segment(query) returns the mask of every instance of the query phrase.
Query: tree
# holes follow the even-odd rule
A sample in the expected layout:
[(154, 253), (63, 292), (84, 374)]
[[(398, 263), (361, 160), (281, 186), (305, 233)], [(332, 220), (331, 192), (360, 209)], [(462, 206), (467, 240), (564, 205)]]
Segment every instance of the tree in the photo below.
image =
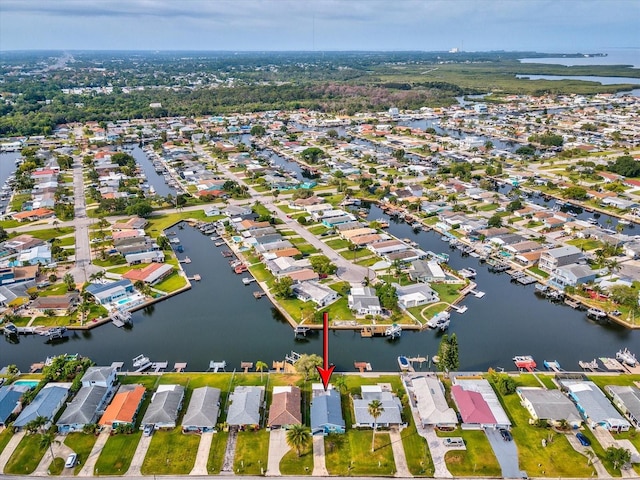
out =
[(66, 285), (67, 291), (74, 291), (76, 288), (76, 286), (74, 278), (70, 273), (66, 273), (63, 277), (63, 283)]
[(346, 379), (345, 375), (336, 375), (334, 376), (333, 385), (342, 393), (346, 392), (347, 386)]
[(46, 417), (41, 416), (37, 416), (34, 420), (29, 421), (25, 426), (25, 430), (29, 433), (35, 433), (44, 428), (48, 421)]
[(294, 366), (297, 372), (303, 374), (306, 381), (317, 376), (317, 371), (316, 367), (322, 366), (323, 362), (322, 358), (316, 354), (302, 354), (296, 362), (295, 362)]
[(447, 373), (451, 371), (455, 371), (459, 368), (458, 347), (457, 337), (455, 333), (449, 337), (446, 333), (442, 338), (439, 346), (438, 353), (439, 360), (438, 361), (438, 368), (439, 370)]
[(587, 192), (585, 188), (573, 185), (565, 189), (562, 194), (564, 198), (579, 200), (587, 200)]
[(312, 163), (316, 163), (320, 159), (326, 157), (326, 153), (321, 149), (317, 147), (309, 147), (302, 151), (301, 154), (302, 159), (308, 162)]
[(257, 137), (261, 137), (265, 135), (266, 134), (266, 130), (264, 126), (260, 125), (255, 125), (251, 127), (250, 133), (251, 135)]
[(262, 383), (263, 375), (263, 371), (268, 368), (268, 366), (265, 362), (258, 360), (255, 365), (256, 370), (260, 372), (261, 376), (261, 381)]
[(275, 295), (282, 298), (288, 298), (292, 296), (293, 292), (292, 291), (293, 281), (289, 276), (284, 276), (274, 281), (272, 289)]
[(630, 177), (635, 177), (640, 176), (640, 163), (636, 160), (630, 155), (624, 155), (619, 157), (612, 163), (608, 164), (608, 170), (623, 176)]
[(605, 458), (613, 464), (613, 469), (619, 469), (623, 466), (630, 462), (631, 458), (631, 454), (629, 450), (621, 447), (609, 446), (605, 451)]
[(489, 218), (487, 224), (489, 227), (496, 228), (502, 227), (502, 218), (500, 215), (496, 213)]
[(104, 270), (101, 270), (91, 274), (89, 277), (89, 281), (92, 282), (103, 279), (105, 277), (106, 273)]
[(377, 425), (377, 419), (381, 416), (384, 411), (384, 408), (380, 400), (374, 399), (368, 405), (368, 412), (374, 420), (373, 430), (371, 451), (374, 452), (375, 442), (375, 436)]
[(336, 273), (337, 269), (337, 266), (331, 262), (329, 258), (323, 255), (317, 255), (315, 256), (311, 256), (309, 260), (314, 271), (319, 274), (324, 274), (328, 275)]
[(52, 446), (54, 443), (59, 444), (60, 442), (54, 438), (57, 436), (54, 432), (50, 431), (51, 432), (42, 432), (40, 440), (40, 449), (49, 449), (51, 456), (52, 463), (55, 459), (55, 457)]
[(286, 435), (286, 441), (289, 446), (295, 449), (298, 457), (300, 457), (303, 450), (307, 448), (310, 443), (312, 438), (309, 428), (304, 425), (300, 424), (294, 424), (287, 430)]
[(398, 298), (396, 288), (391, 284), (387, 283), (383, 283), (376, 287), (376, 294), (379, 298), (381, 306), (386, 309), (391, 310), (397, 310), (397, 300)]
[(0, 226), (0, 242), (4, 241), (8, 239), (8, 234), (3, 227)]

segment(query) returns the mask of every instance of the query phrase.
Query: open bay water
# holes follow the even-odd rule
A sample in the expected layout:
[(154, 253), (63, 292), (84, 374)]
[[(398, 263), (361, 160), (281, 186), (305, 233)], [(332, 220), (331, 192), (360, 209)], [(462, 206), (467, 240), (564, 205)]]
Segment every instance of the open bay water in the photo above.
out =
[[(116, 361), (125, 361), (125, 369), (131, 369), (131, 359), (142, 352), (154, 361), (169, 361), (169, 370), (175, 362), (188, 362), (188, 371), (206, 371), (211, 360), (226, 360), (229, 370), (239, 369), (241, 361), (264, 361), (269, 365), (291, 351), (322, 354), (321, 334), (316, 333), (300, 340), (294, 339), (293, 331), (266, 297), (257, 301), (252, 294), (257, 285), (244, 286), (240, 276), (232, 272), (227, 261), (209, 238), (190, 226), (180, 229), (172, 227), (185, 249), (178, 257), (190, 256), (192, 263), (183, 266), (188, 276), (199, 272), (203, 281), (193, 283), (192, 289), (133, 314), (133, 329), (119, 329), (109, 324), (87, 331), (74, 331), (63, 343), (46, 344), (43, 337), (21, 336), (18, 345), (0, 339), (0, 365), (15, 363), (24, 371), (32, 363), (44, 360), (48, 356), (66, 353), (81, 353), (104, 365)], [(467, 297), (463, 303), (469, 310), (461, 315), (453, 312), (449, 333), (456, 333), (459, 340), (461, 370), (482, 371), (489, 367), (515, 369), (511, 360), (514, 355), (532, 354), (542, 369), (542, 360), (558, 360), (564, 369), (578, 370), (577, 361), (613, 355), (624, 346), (640, 354), (640, 332), (628, 330), (618, 326), (597, 324), (587, 319), (584, 313), (562, 305), (555, 305), (534, 295), (532, 286), (525, 287), (512, 283), (507, 275), (492, 274), (473, 257), (462, 257), (458, 251), (450, 250), (435, 232), (414, 232), (409, 225), (390, 221), (390, 232), (400, 238), (409, 238), (419, 243), (422, 249), (450, 253), (450, 265), (455, 268), (474, 267), (477, 271), (478, 290), (486, 292), (485, 298)], [(442, 334), (428, 330), (421, 332), (403, 332), (401, 338), (393, 341), (382, 338), (363, 338), (355, 331), (330, 332), (330, 361), (336, 364), (338, 371), (354, 371), (354, 361), (369, 361), (375, 371), (397, 371), (397, 355), (434, 355)], [(371, 206), (369, 220), (386, 216), (375, 206)]]

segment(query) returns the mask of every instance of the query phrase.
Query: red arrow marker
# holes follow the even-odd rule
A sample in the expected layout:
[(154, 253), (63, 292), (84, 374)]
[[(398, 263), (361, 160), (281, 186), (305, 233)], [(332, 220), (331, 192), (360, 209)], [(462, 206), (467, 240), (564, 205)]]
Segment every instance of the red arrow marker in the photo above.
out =
[(328, 313), (324, 311), (323, 316), (323, 367), (318, 366), (316, 367), (321, 378), (325, 391), (327, 390), (330, 379), (335, 367), (333, 364), (329, 365), (328, 342), (329, 344), (328, 331)]

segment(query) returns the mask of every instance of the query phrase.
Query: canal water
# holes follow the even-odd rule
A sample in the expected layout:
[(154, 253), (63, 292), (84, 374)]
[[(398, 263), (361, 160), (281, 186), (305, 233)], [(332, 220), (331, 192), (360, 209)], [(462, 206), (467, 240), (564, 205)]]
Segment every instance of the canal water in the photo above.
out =
[[(273, 360), (280, 360), (290, 351), (322, 354), (321, 335), (315, 334), (300, 341), (294, 339), (293, 331), (267, 299), (254, 300), (252, 293), (257, 287), (243, 285), (240, 276), (232, 272), (227, 261), (209, 238), (192, 227), (186, 226), (181, 230), (175, 228), (184, 248), (184, 254), (193, 262), (184, 266), (188, 275), (199, 273), (203, 281), (194, 283), (191, 290), (133, 314), (133, 329), (127, 330), (105, 325), (90, 331), (73, 333), (62, 343), (46, 344), (42, 337), (20, 337), (19, 345), (0, 340), (0, 365), (15, 363), (22, 369), (51, 355), (76, 352), (90, 357), (100, 365), (123, 360), (126, 368), (131, 368), (131, 359), (142, 352), (154, 361), (188, 362), (188, 370), (205, 370), (211, 360), (225, 360), (231, 369), (239, 368), (241, 361), (264, 361), (270, 365)], [(390, 232), (399, 237), (415, 240), (423, 249), (450, 253), (450, 265), (455, 268), (474, 267), (477, 271), (478, 289), (487, 293), (483, 299), (468, 297), (463, 303), (469, 310), (463, 314), (452, 313), (450, 333), (456, 333), (459, 340), (461, 370), (485, 370), (489, 367), (514, 368), (511, 359), (514, 355), (532, 354), (541, 366), (543, 359), (559, 361), (564, 368), (577, 369), (577, 360), (589, 360), (601, 356), (613, 356), (619, 348), (627, 347), (640, 353), (640, 332), (633, 332), (617, 326), (592, 323), (583, 313), (562, 305), (555, 305), (534, 295), (532, 286), (524, 287), (511, 283), (508, 276), (491, 273), (473, 257), (462, 257), (458, 251), (453, 251), (433, 232), (415, 233), (408, 225), (390, 220)], [(330, 361), (336, 364), (338, 371), (354, 371), (353, 361), (369, 361), (376, 371), (397, 371), (397, 355), (432, 355), (436, 353), (441, 335), (433, 331), (403, 332), (402, 337), (394, 341), (378, 338), (361, 338), (357, 331), (330, 332)], [(387, 218), (377, 207), (371, 206), (369, 219)]]
[(147, 183), (154, 188), (156, 194), (165, 197), (170, 194), (175, 197), (176, 193), (176, 190), (168, 185), (164, 180), (163, 175), (157, 174), (153, 165), (153, 164), (144, 151), (137, 145), (129, 145), (134, 149), (130, 152), (142, 169), (146, 178)]

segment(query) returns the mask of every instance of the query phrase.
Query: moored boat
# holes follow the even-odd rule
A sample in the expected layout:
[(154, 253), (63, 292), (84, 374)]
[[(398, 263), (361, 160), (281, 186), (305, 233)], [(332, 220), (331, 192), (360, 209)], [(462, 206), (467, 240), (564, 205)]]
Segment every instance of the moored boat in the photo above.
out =
[(619, 350), (616, 354), (616, 359), (621, 362), (627, 365), (632, 366), (636, 366), (638, 362), (634, 354), (626, 348)]
[(410, 370), (411, 369), (411, 365), (407, 357), (400, 355), (402, 356), (398, 356), (398, 362), (399, 366), (402, 371)]

